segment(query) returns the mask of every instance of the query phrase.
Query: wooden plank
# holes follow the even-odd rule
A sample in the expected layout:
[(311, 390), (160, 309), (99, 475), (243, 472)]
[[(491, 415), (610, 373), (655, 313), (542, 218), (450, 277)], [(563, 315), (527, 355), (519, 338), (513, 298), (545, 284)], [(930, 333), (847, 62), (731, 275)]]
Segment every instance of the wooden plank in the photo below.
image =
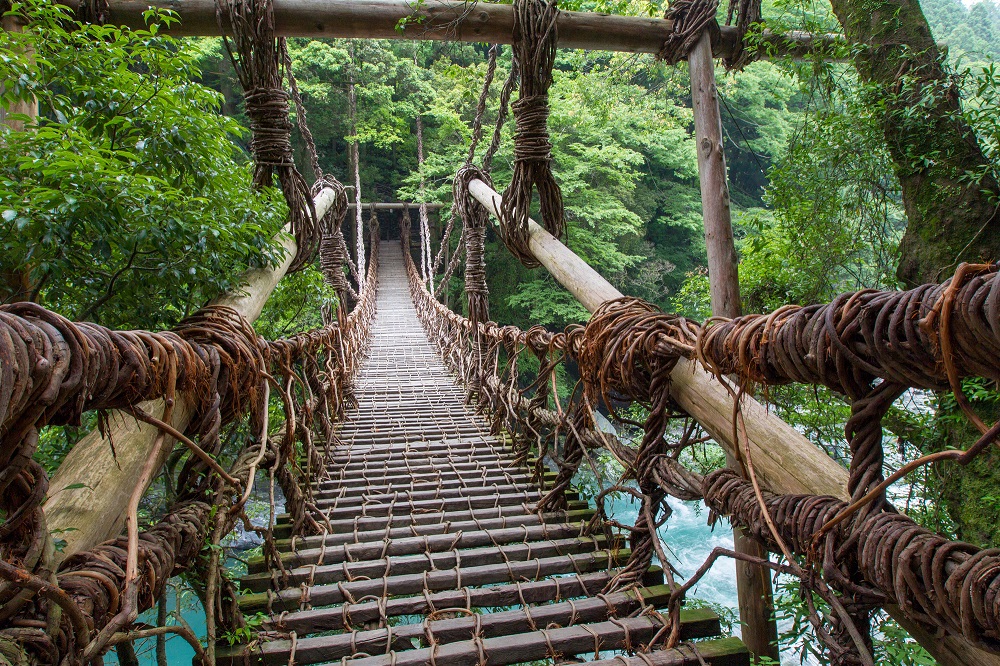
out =
[[(490, 608), (512, 606), (522, 603), (537, 604), (561, 599), (598, 594), (610, 580), (613, 573), (602, 571), (570, 576), (562, 576), (512, 584), (436, 592), (432, 594), (390, 598), (385, 601), (368, 601), (348, 605), (347, 618), (350, 626), (360, 626), (366, 623), (400, 616), (426, 614), (438, 609), (453, 608)], [(301, 635), (323, 631), (344, 629), (345, 610), (341, 606), (288, 613), (264, 622), (266, 627), (286, 631), (296, 631)], [(643, 585), (657, 585), (663, 582), (662, 571), (657, 568), (643, 580)], [(384, 607), (384, 615), (379, 607)]]
[(700, 666), (704, 663), (713, 666), (751, 666), (750, 653), (740, 639), (730, 637), (682, 645), (677, 648), (669, 650), (654, 650), (639, 656), (631, 657), (619, 656), (615, 658), (590, 662), (591, 666)]
[[(376, 211), (402, 210), (404, 208), (417, 209), (423, 205), (430, 210), (438, 210), (446, 204), (438, 203), (426, 203), (424, 204), (412, 202), (389, 202), (367, 203), (362, 202), (362, 210), (367, 211), (374, 207)], [(351, 211), (356, 207), (357, 203), (351, 202), (347, 206)]]
[[(310, 588), (305, 599), (300, 589), (284, 589), (272, 595), (270, 601), (272, 612), (298, 610), (304, 599), (314, 606), (325, 606), (345, 602), (344, 591), (356, 598), (421, 594), (425, 589), (429, 592), (492, 584), (531, 581), (554, 575), (595, 572), (623, 565), (628, 559), (631, 551), (624, 549), (616, 552), (602, 551), (544, 558), (525, 562), (518, 561), (505, 565), (466, 566), (450, 569), (394, 577), (352, 581), (331, 585), (321, 585)], [(253, 593), (240, 596), (239, 605), (247, 613), (268, 610), (269, 598), (268, 593)]]
[[(389, 526), (399, 527), (403, 526), (437, 524), (445, 524), (458, 521), (516, 517), (534, 513), (520, 505), (480, 509), (440, 512), (432, 512), (409, 515), (370, 517), (356, 516), (352, 519), (330, 520), (332, 531), (349, 534), (358, 531), (382, 530)], [(290, 537), (289, 514), (280, 514), (274, 532), (277, 538)], [(569, 503), (567, 510), (574, 511), (589, 508), (586, 502), (573, 501)]]
[[(325, 481), (313, 485), (313, 493), (335, 493), (340, 496), (362, 495), (369, 491), (375, 494), (390, 492), (394, 489), (402, 491), (411, 490), (419, 490), (431, 487), (437, 487), (442, 489), (483, 487), (494, 483), (507, 482), (517, 485), (532, 483), (530, 474), (518, 472), (514, 473), (504, 471), (481, 477), (464, 478), (456, 474), (443, 472), (439, 475), (423, 475), (415, 479), (409, 475), (399, 475), (395, 481), (380, 485), (367, 486), (361, 479), (346, 479), (341, 484), (331, 481)], [(554, 473), (546, 473), (544, 479), (549, 480), (554, 477)]]
[[(384, 541), (380, 540), (365, 543), (302, 549), (294, 552), (281, 552), (281, 561), (286, 568), (295, 568), (317, 563), (334, 564), (346, 561), (361, 561), (378, 560), (386, 556), (409, 555), (419, 553), (440, 553), (457, 548), (464, 549), (523, 542), (563, 539), (585, 535), (586, 523), (575, 523), (542, 524), (531, 527), (527, 526), (454, 532)], [(249, 575), (267, 570), (263, 556), (249, 559), (247, 565)]]
[[(310, 585), (324, 585), (361, 578), (389, 578), (442, 569), (460, 568), (464, 562), (474, 562), (479, 566), (513, 562), (524, 562), (557, 556), (599, 551), (607, 547), (607, 539), (599, 535), (526, 543), (509, 543), (501, 546), (404, 555), (354, 562), (342, 561), (337, 564), (327, 564), (299, 567), (288, 572), (286, 587), (297, 587), (303, 583)], [(248, 574), (241, 579), (241, 588), (263, 593), (272, 583), (271, 572), (259, 574)]]
[[(296, 661), (313, 662), (330, 661), (353, 655), (359, 652), (370, 654), (388, 653), (390, 649), (411, 649), (415, 641), (427, 645), (430, 636), (439, 644), (471, 640), (477, 635), (483, 638), (493, 638), (529, 632), (538, 627), (551, 627), (607, 621), (611, 617), (625, 616), (641, 607), (635, 591), (609, 594), (601, 598), (588, 598), (505, 611), (453, 618), (329, 636), (298, 638), (296, 648)], [(720, 628), (719, 617), (707, 609), (682, 612), (680, 633), (683, 640), (718, 635)], [(288, 664), (291, 641), (273, 641), (261, 645), (264, 662), (275, 666)], [(671, 593), (668, 587), (661, 586), (657, 588), (639, 590), (645, 604), (655, 607), (664, 603)]]
[(337, 465), (343, 464), (383, 462), (411, 460), (424, 460), (432, 458), (443, 458), (454, 457), (458, 454), (465, 454), (470, 457), (487, 456), (503, 456), (512, 460), (512, 454), (503, 447), (495, 446), (483, 441), (466, 440), (460, 443), (447, 444), (428, 442), (415, 444), (411, 442), (405, 445), (393, 444), (365, 448), (365, 444), (361, 444), (362, 451), (355, 450), (338, 454), (333, 452), (328, 458), (328, 462)]
[(437, 488), (433, 490), (419, 491), (402, 491), (387, 493), (371, 493), (363, 495), (337, 497), (333, 492), (325, 496), (319, 492), (313, 496), (317, 499), (331, 504), (325, 505), (339, 508), (354, 507), (361, 507), (367, 505), (397, 502), (411, 502), (449, 498), (464, 498), (490, 496), (500, 493), (526, 493), (540, 496), (537, 486), (524, 484), (518, 486), (497, 484), (479, 487), (446, 489)]
[[(416, 465), (407, 460), (385, 461), (376, 461), (367, 465), (363, 460), (358, 462), (346, 463), (333, 469), (339, 474), (346, 474), (369, 468), (377, 469), (386, 472), (394, 471), (398, 472), (400, 469), (429, 470), (439, 468), (440, 463), (436, 464), (428, 462)], [(495, 469), (503, 465), (513, 466), (513, 456), (500, 454), (483, 454), (470, 462), (456, 463), (449, 463), (448, 468), (471, 470), (486, 469), (491, 468)]]
[(467, 508), (471, 510), (483, 508), (491, 508), (505, 506), (517, 506), (536, 503), (540, 498), (540, 493), (525, 491), (521, 493), (507, 493), (490, 496), (449, 497), (438, 499), (376, 503), (366, 504), (359, 507), (353, 506), (342, 507), (321, 499), (315, 503), (331, 520), (347, 518), (351, 516), (374, 517), (427, 512), (444, 512)]
[[(534, 513), (478, 520), (458, 521), (419, 525), (409, 525), (402, 527), (372, 531), (362, 531), (355, 534), (350, 532), (330, 534), (323, 536), (298, 537), (295, 542), (305, 548), (314, 548), (325, 541), (329, 545), (349, 543), (362, 543), (387, 539), (393, 540), (413, 536), (420, 536), (479, 529), (503, 529), (511, 527), (533, 526), (543, 524), (572, 524), (590, 519), (594, 512), (590, 509), (565, 512), (548, 512), (541, 515)], [(276, 544), (279, 549), (290, 549), (290, 539), (277, 539)]]
[(431, 663), (433, 649), (433, 663), (437, 666), (467, 666), (476, 662), (482, 666), (499, 666), (550, 658), (554, 656), (582, 654), (604, 651), (618, 650), (630, 645), (636, 648), (652, 639), (664, 625), (656, 617), (644, 616), (591, 624), (549, 629), (500, 637), (450, 643), (431, 648), (410, 650), (389, 655), (351, 660), (351, 666), (421, 666)]

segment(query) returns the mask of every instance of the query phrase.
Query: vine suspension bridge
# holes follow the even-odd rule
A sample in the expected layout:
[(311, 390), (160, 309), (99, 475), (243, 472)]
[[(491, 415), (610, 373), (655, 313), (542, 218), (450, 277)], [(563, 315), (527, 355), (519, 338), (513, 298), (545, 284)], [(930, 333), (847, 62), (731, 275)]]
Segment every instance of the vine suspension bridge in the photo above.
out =
[[(737, 68), (753, 57), (743, 48), (747, 25), (759, 17), (759, 1), (733, 0), (734, 27), (715, 25), (717, 2), (677, 2), (666, 19), (635, 19), (559, 11), (554, 2), (516, 0), (513, 5), (380, 1), (311, 3), (256, 0), (193, 1), (182, 5), (176, 34), (225, 34), (253, 130), (254, 187), (279, 185), (290, 209), (282, 262), (246, 272), (240, 288), (224, 294), (168, 332), (119, 331), (67, 319), (31, 302), (0, 305), (0, 664), (100, 664), (107, 651), (144, 637), (176, 632), (189, 642), (202, 664), (510, 664), (549, 660), (555, 663), (734, 665), (775, 654), (769, 612), (771, 574), (798, 578), (814, 629), (836, 666), (873, 666), (871, 614), (882, 607), (944, 665), (1000, 665), (1000, 554), (936, 535), (894, 510), (884, 491), (903, 474), (926, 464), (964, 464), (995, 443), (1000, 424), (985, 424), (962, 397), (963, 378), (1000, 379), (1000, 276), (996, 264), (962, 264), (950, 280), (905, 291), (860, 291), (811, 307), (786, 306), (770, 314), (741, 316), (713, 57)], [(689, 63), (714, 319), (693, 322), (624, 296), (558, 240), (566, 225), (547, 138), (548, 93), (557, 46), (645, 52)], [(413, 231), (408, 203), (363, 204), (356, 173), (354, 205), (337, 179), (322, 173), (285, 44), (285, 35), (491, 41), (492, 46), (467, 158), (454, 179), (453, 215), (434, 254), (425, 205)], [(545, 267), (593, 316), (563, 332), (498, 325), (489, 319), (484, 244), (489, 228), (526, 267)], [(968, 450), (930, 454), (885, 477), (881, 422), (891, 404), (908, 388), (951, 391), (982, 437)], [(852, 459), (847, 470), (750, 396), (750, 389), (793, 382), (830, 388), (852, 405), (845, 432)], [(279, 340), (263, 340), (251, 326), (280, 279), (316, 260), (339, 300), (319, 328)], [(690, 580), (676, 580), (658, 531), (670, 517), (666, 497), (703, 501), (738, 528), (734, 550), (717, 549)], [(743, 640), (719, 638), (720, 620), (710, 611), (683, 608), (684, 596), (719, 556), (739, 561)], [(182, 625), (138, 626), (138, 615), (156, 605), (172, 575), (196, 578), (208, 621), (205, 645)], [(86, 412), (97, 412), (99, 428), (75, 445), (51, 479), (34, 457), (42, 427), (80, 423)], [(263, 553), (238, 584), (223, 572), (219, 542), (239, 524), (262, 535)], [(501, 96), (492, 143), (474, 166), (500, 43), (511, 44), (515, 58)], [(603, 448), (625, 470), (588, 504), (572, 491), (575, 476)], [(503, 195), (493, 190), (489, 172), (509, 106), (515, 123), (513, 176)], [(147, 3), (121, 2), (76, 7), (82, 20), (143, 26)], [(680, 463), (682, 450), (711, 437), (729, 454), (727, 466), (703, 477)], [(140, 530), (138, 503), (166, 466), (174, 502), (152, 526)], [(598, 409), (615, 416), (630, 402), (643, 408), (637, 443), (597, 428)], [(268, 525), (253, 526), (245, 506), (259, 477), (272, 485)], [(311, 190), (292, 159), (291, 103), (317, 181)], [(463, 260), (467, 317), (450, 309), (439, 297)], [(792, 54), (839, 38), (766, 34), (766, 44)], [(603, 506), (613, 492), (632, 497), (640, 507), (633, 525), (616, 522)], [(399, 239), (383, 239), (378, 211), (399, 215)], [(357, 247), (349, 249), (342, 227), (353, 209)], [(580, 378), (567, 397), (558, 388), (568, 369)], [(275, 484), (285, 493), (287, 515), (275, 516)], [(219, 636), (253, 635), (248, 644), (223, 646)], [(271, 428), (272, 402), (282, 404), (283, 422)], [(541, 225), (528, 217), (537, 192)], [(66, 535), (64, 553), (54, 548), (53, 533)]]
[[(372, 331), (372, 350), (361, 368), (355, 390), (359, 406), (347, 414), (324, 472), (316, 476), (314, 496), (328, 534), (279, 540), (286, 576), (268, 570), (263, 559), (252, 562), (241, 587), (254, 592), (239, 599), (245, 613), (266, 612), (267, 627), (295, 637), (261, 644), (264, 664), (323, 663), (350, 657), (352, 665), (514, 663), (587, 653), (599, 661), (601, 654), (647, 644), (670, 624), (655, 612), (671, 595), (658, 568), (649, 569), (643, 587), (605, 595), (601, 592), (629, 555), (618, 540), (592, 534), (588, 524), (594, 512), (571, 495), (566, 509), (538, 514), (534, 508), (544, 490), (502, 437), (491, 435), (488, 423), (465, 406), (465, 391), (455, 383), (417, 320), (402, 256), (395, 242), (379, 265), (377, 309)], [(681, 646), (656, 656), (655, 664), (736, 664), (749, 664), (746, 649), (734, 638)], [(685, 640), (717, 634), (720, 620), (709, 610), (681, 613), (681, 637)], [(243, 648), (229, 655), (236, 664), (258, 651)], [(275, 535), (291, 536), (288, 522), (279, 524)], [(651, 663), (638, 657), (604, 663)]]

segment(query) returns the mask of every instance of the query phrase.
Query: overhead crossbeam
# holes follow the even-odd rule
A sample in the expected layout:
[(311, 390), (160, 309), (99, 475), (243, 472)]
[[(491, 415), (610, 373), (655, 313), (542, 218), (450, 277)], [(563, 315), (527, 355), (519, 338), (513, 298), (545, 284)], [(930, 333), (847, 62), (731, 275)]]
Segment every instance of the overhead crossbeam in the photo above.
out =
[[(513, 10), (511, 5), (450, 0), (429, 0), (424, 3), (412, 3), (407, 0), (274, 0), (275, 35), (288, 37), (429, 40), (510, 44), (512, 40)], [(673, 27), (672, 21), (658, 18), (633, 17), (586, 12), (561, 11), (558, 20), (558, 46), (564, 48), (639, 53), (658, 53)], [(212, 36), (221, 34), (215, 0), (111, 0), (107, 23), (137, 28), (146, 28), (144, 13), (151, 7), (174, 11), (182, 20), (165, 31), (174, 36)], [(777, 55), (803, 55), (819, 44), (832, 45), (841, 40), (837, 35), (815, 36), (802, 32), (775, 35), (765, 32), (764, 39), (767, 52)], [(724, 57), (730, 54), (738, 38), (736, 28), (724, 26), (713, 43), (714, 56)], [(66, 5), (77, 6), (79, 0), (66, 0)]]
[[(374, 207), (375, 211), (403, 210), (404, 208), (417, 209), (422, 205), (433, 210), (439, 209), (445, 206), (445, 204), (439, 203), (428, 203), (424, 204), (412, 202), (390, 202), (368, 203), (362, 202), (361, 206), (363, 211), (370, 210)], [(353, 211), (358, 205), (352, 202), (348, 204), (348, 209)]]

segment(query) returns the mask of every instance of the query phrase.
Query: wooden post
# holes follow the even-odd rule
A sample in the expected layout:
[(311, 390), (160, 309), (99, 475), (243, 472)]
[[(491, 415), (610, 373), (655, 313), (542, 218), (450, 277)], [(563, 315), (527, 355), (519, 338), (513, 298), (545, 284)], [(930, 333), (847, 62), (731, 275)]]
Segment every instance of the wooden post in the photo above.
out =
[[(153, 443), (158, 433), (156, 428), (115, 410), (109, 414), (110, 427), (106, 438), (95, 430), (73, 447), (50, 481), (48, 497), (43, 507), (50, 531), (65, 540), (64, 556), (87, 550), (120, 533), (124, 522), (123, 512), (141, 470), (151, 453)], [(296, 252), (296, 243), (290, 235), (282, 232), (279, 239), (287, 254), (279, 266), (248, 270), (242, 278), (243, 288), (221, 294), (212, 304), (232, 307), (251, 322), (259, 317), (267, 299), (286, 272)], [(197, 404), (192, 396), (179, 394), (176, 399), (171, 425), (182, 432), (192, 417)], [(335, 191), (326, 187), (314, 199), (317, 216), (322, 217), (335, 200)], [(138, 407), (158, 418), (163, 416), (164, 400), (142, 402)], [(164, 461), (171, 447), (164, 447)]]
[[(37, 99), (16, 102), (7, 107), (0, 107), (0, 123), (9, 127), (13, 130), (19, 131), (24, 129), (24, 122), (20, 120), (9, 119), (9, 115), (18, 114), (27, 116), (33, 120), (37, 118), (39, 108)], [(0, 26), (5, 32), (19, 33), (23, 32), (24, 26), (19, 18), (13, 16), (4, 16), (0, 21)], [(27, 53), (29, 60), (33, 61), (34, 50), (30, 49)]]
[[(846, 489), (847, 471), (823, 451), (753, 398), (744, 397), (741, 408), (757, 475), (763, 486), (775, 493), (802, 493), (833, 496), (845, 500), (850, 499)], [(694, 362), (681, 358), (671, 376), (672, 398), (689, 414), (730, 454), (736, 451), (732, 437), (733, 399), (717, 379)], [(534, 221), (529, 220), (529, 246), (533, 255), (589, 312), (594, 312), (606, 301), (623, 297), (620, 292), (583, 260)], [(902, 626), (943, 666), (1000, 666), (1000, 656), (980, 649), (961, 637), (933, 635), (911, 620), (895, 605), (884, 609)], [(470, 182), (470, 194), (497, 216), (500, 195), (481, 180)]]
[[(724, 151), (721, 118), (710, 35), (706, 30), (688, 55), (704, 227), (709, 271), (711, 310), (713, 316), (736, 317), (742, 315), (738, 275), (738, 259), (733, 236), (728, 178)], [(756, 662), (761, 656), (780, 661), (770, 569), (738, 559), (735, 564), (742, 639)], [(749, 537), (741, 527), (733, 526), (734, 551), (765, 560), (769, 556), (763, 545)], [(727, 452), (727, 464), (731, 469), (742, 470), (738, 459)]]
[(741, 314), (738, 274), (738, 260), (733, 237), (727, 170), (723, 145), (722, 128), (710, 35), (707, 30), (688, 54), (701, 195), (710, 284), (711, 308), (713, 316), (735, 317)]

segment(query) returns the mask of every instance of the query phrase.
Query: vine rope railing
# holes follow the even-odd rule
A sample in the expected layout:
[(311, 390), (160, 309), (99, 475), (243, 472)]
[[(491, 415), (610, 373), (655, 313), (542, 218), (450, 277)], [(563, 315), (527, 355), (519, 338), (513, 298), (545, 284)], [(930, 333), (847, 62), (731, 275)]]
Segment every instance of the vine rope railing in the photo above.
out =
[[(494, 430), (510, 433), (520, 462), (534, 452), (538, 476), (548, 456), (559, 468), (556, 483), (538, 507), (558, 507), (577, 470), (595, 448), (606, 448), (625, 466), (625, 476), (598, 496), (601, 518), (631, 533), (632, 560), (612, 585), (633, 585), (654, 555), (667, 562), (656, 531), (669, 514), (666, 495), (686, 500), (704, 498), (715, 516), (726, 516), (786, 558), (782, 565), (761, 561), (762, 565), (799, 576), (813, 623), (833, 664), (872, 664), (870, 617), (876, 607), (894, 605), (932, 632), (948, 631), (990, 651), (1000, 651), (1000, 554), (938, 536), (895, 511), (885, 497), (886, 486), (924, 464), (965, 464), (995, 442), (1000, 426), (984, 424), (961, 392), (963, 377), (1000, 378), (1000, 279), (996, 265), (963, 265), (949, 281), (901, 292), (864, 291), (846, 294), (825, 305), (784, 307), (768, 315), (750, 315), (733, 319), (713, 318), (703, 324), (661, 312), (637, 298), (608, 301), (587, 324), (555, 333), (536, 327), (526, 331), (489, 322), (476, 323), (449, 310), (424, 289), (411, 268), (411, 290), (422, 323), (445, 360), (492, 419)], [(850, 501), (815, 495), (776, 495), (761, 487), (755, 473), (738, 404), (749, 387), (791, 383), (825, 386), (848, 397), (853, 408), (844, 430), (851, 454), (848, 489)], [(968, 451), (945, 451), (921, 457), (886, 479), (883, 472), (882, 418), (893, 401), (907, 389), (953, 390), (962, 409), (983, 435)], [(735, 403), (733, 429), (746, 479), (732, 470), (720, 470), (703, 477), (677, 462), (682, 449), (706, 439), (670, 399), (670, 372), (681, 358), (699, 362), (731, 390)], [(632, 400), (641, 404), (648, 415), (643, 423), (621, 421), (643, 431), (637, 448), (595, 428), (593, 412), (600, 407), (615, 415)], [(605, 519), (602, 499), (615, 491), (631, 494), (641, 503), (637, 522), (629, 527)], [(558, 390), (558, 366), (576, 363), (581, 380), (566, 396)], [(681, 596), (718, 556), (747, 557), (720, 549), (678, 592)], [(811, 592), (826, 601), (826, 610), (813, 604)]]
[[(154, 605), (170, 577), (189, 571), (206, 583), (201, 593), (210, 625), (207, 648), (196, 647), (198, 654), (211, 663), (215, 623), (229, 631), (242, 626), (233, 586), (220, 572), (217, 543), (239, 522), (265, 536), (265, 552), (274, 552), (268, 528), (253, 527), (244, 509), (258, 471), (265, 471), (282, 486), (293, 521), (302, 534), (322, 532), (321, 515), (312, 502), (308, 480), (320, 469), (334, 439), (333, 423), (352, 402), (351, 384), (367, 347), (377, 291), (378, 229), (374, 227), (367, 287), (353, 311), (337, 322), (281, 340), (265, 342), (239, 313), (225, 306), (208, 306), (167, 332), (117, 331), (88, 323), (74, 323), (33, 303), (0, 306), (0, 509), (4, 518), (0, 525), (0, 641), (5, 649), (13, 645), (42, 663), (89, 663), (117, 642), (132, 639), (128, 628), (140, 612)], [(81, 424), (84, 413), (97, 411), (99, 428), (111, 409), (118, 409), (159, 428), (160, 434), (128, 508), (125, 535), (68, 558), (53, 571), (45, 551), (48, 535), (41, 505), (47, 489), (47, 474), (33, 458), (43, 426)], [(163, 456), (176, 439), (183, 446), (173, 453), (172, 504), (152, 528), (139, 532), (137, 504)], [(170, 411), (181, 393), (196, 397), (195, 416), (183, 433), (170, 426)], [(283, 402), (285, 421), (280, 434), (269, 433), (268, 403), (272, 390)], [(144, 412), (138, 403), (157, 398), (164, 398), (167, 406), (162, 420)], [(316, 446), (315, 430), (328, 445), (323, 452)], [(274, 523), (273, 500), (269, 525)]]

